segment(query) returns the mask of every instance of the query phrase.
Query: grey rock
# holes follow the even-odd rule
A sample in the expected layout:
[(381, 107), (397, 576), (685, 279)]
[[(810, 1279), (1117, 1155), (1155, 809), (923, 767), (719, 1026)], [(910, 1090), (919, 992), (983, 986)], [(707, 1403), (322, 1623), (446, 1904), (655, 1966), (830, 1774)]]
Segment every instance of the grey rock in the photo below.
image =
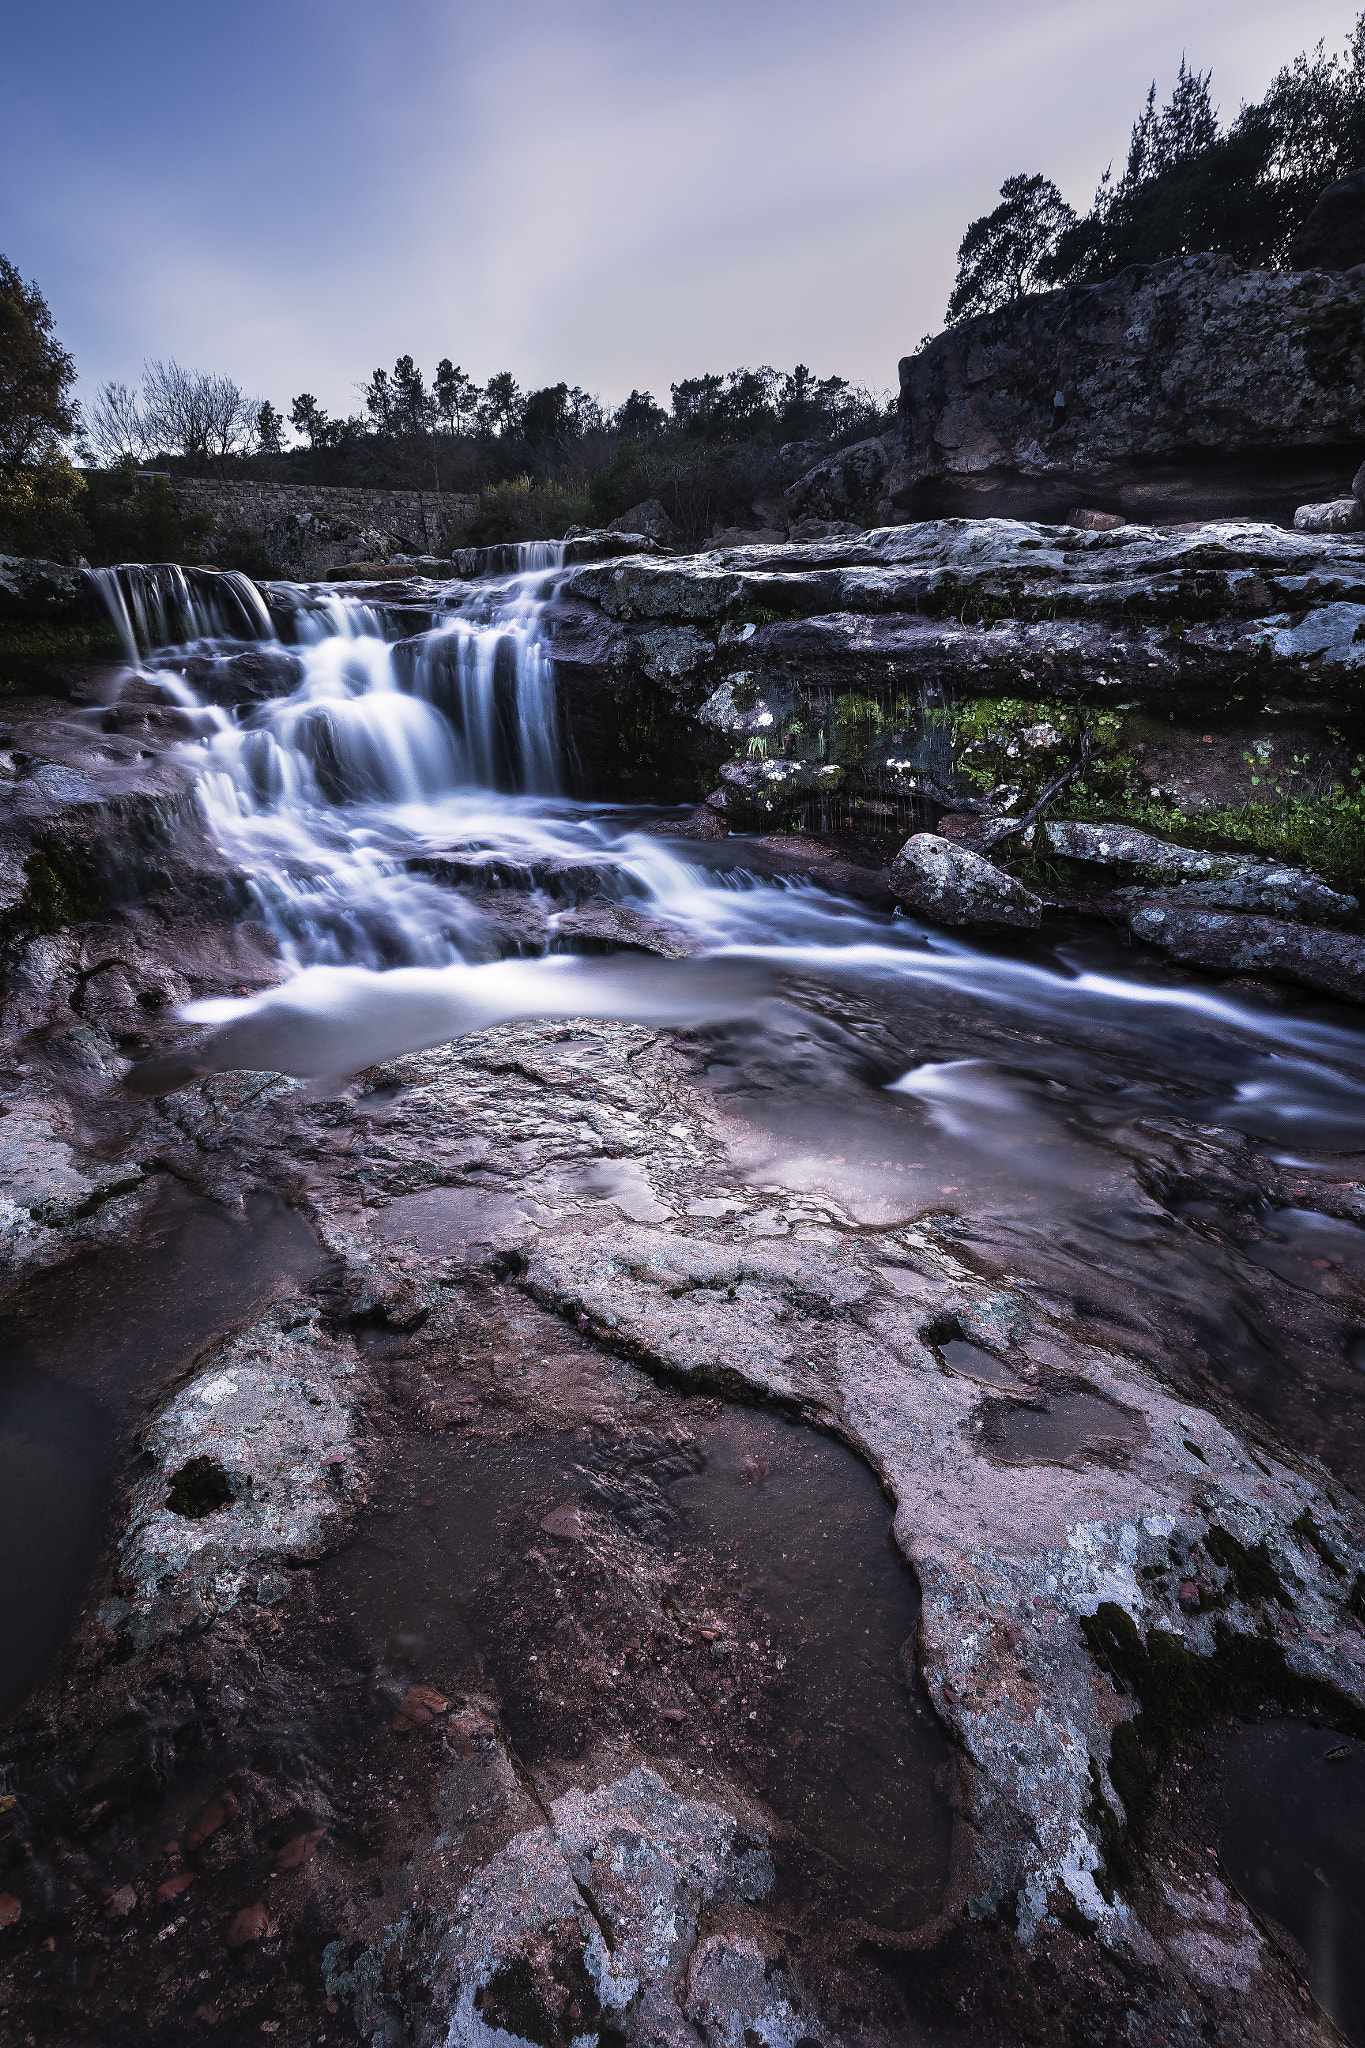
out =
[(892, 473), (890, 495), (912, 512), (1009, 510), (1034, 516), (1061, 515), (1087, 485), (1132, 518), (1192, 518), (1233, 511), (1288, 518), (1296, 504), (1326, 498), (1343, 469), (1341, 450), (1359, 441), (1359, 392), (1365, 380), (1365, 274), (1248, 270), (1224, 255), (1193, 255), (1126, 269), (1109, 281), (1030, 297), (958, 325), (900, 364), (902, 441)]
[(1334, 922), (1352, 916), (1359, 906), (1355, 897), (1334, 890), (1316, 875), (1257, 857), (1181, 847), (1126, 825), (1056, 822), (1043, 827), (1049, 847), (1063, 857), (1104, 867), (1138, 872), (1151, 881), (1180, 883), (1179, 902), (1203, 907), (1259, 911), (1311, 921)]
[(52, 623), (78, 618), (89, 604), (88, 579), (83, 569), (32, 558), (0, 555), (0, 616), (44, 620)]
[(1066, 524), (1079, 530), (1103, 532), (1115, 530), (1125, 524), (1124, 516), (1111, 512), (1075, 506), (1067, 513)]
[(783, 494), (790, 519), (851, 520), (861, 511), (870, 511), (878, 499), (883, 498), (892, 463), (896, 437), (889, 435), (870, 438), (826, 457), (788, 486)]
[(1354, 495), (1318, 504), (1302, 505), (1294, 513), (1293, 524), (1296, 531), (1315, 533), (1332, 533), (1357, 531), (1365, 527), (1365, 509)]
[(1230, 914), (1173, 903), (1145, 905), (1130, 916), (1133, 934), (1179, 963), (1230, 973), (1248, 972), (1291, 982), (1357, 1003), (1365, 1003), (1365, 938), (1313, 929), (1267, 917)]
[(1295, 270), (1320, 268), (1331, 271), (1346, 270), (1365, 263), (1365, 169), (1355, 169), (1326, 188), (1291, 244), (1288, 261)]
[(948, 925), (1028, 929), (1037, 929), (1041, 921), (1042, 903), (1021, 884), (966, 847), (928, 832), (911, 836), (892, 861), (890, 873), (891, 890), (899, 902), (934, 921)]
[(650, 498), (631, 508), (617, 519), (609, 523), (607, 531), (613, 533), (642, 535), (661, 543), (670, 542), (675, 529), (661, 501), (657, 498)]
[[(152, 1467), (138, 1483), (119, 1554), (128, 1603), (123, 1617), (140, 1645), (192, 1619), (208, 1619), (248, 1597), (267, 1602), (283, 1593), (279, 1575), (287, 1561), (319, 1555), (363, 1490), (347, 1388), (355, 1367), (354, 1346), (319, 1332), (316, 1307), (284, 1301), (244, 1331), (212, 1349), (191, 1378), (142, 1432), (142, 1445)], [(169, 1506), (175, 1475), (203, 1458), (220, 1474), (231, 1499), (213, 1512), (194, 1518)]]
[[(460, 1893), (432, 1975), (435, 2004), (450, 2044), (525, 2037), (527, 2017), (534, 2015), (536, 2040), (595, 2034), (598, 2012), (632, 2043), (680, 2042), (692, 2037), (677, 2002), (703, 1910), (714, 1902), (753, 1900), (771, 1888), (774, 1872), (761, 1835), (741, 1828), (733, 1815), (712, 1803), (680, 1797), (651, 1769), (641, 1768), (591, 1791), (572, 1790), (553, 1803), (547, 1825), (517, 1835)], [(778, 2001), (707, 1954), (691, 2001), (702, 2004), (729, 1990), (759, 2011)], [(501, 2004), (502, 1987), (516, 1985), (519, 2031)]]

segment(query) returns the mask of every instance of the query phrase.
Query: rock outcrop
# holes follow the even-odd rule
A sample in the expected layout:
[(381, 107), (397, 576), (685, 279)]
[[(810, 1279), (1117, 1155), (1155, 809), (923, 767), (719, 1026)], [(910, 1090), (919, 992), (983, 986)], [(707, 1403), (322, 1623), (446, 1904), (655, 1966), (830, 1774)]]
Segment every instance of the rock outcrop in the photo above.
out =
[(1139, 519), (1248, 515), (1289, 520), (1298, 505), (1335, 497), (1358, 463), (1365, 388), (1365, 273), (1248, 271), (1226, 256), (1195, 255), (1125, 270), (1112, 280), (1029, 297), (950, 329), (900, 365), (902, 443), (888, 482), (894, 504), (915, 516), (1000, 513), (1059, 518), (1077, 499)]
[(1294, 269), (1346, 270), (1365, 263), (1365, 169), (1356, 169), (1326, 188), (1290, 247), (1289, 262)]

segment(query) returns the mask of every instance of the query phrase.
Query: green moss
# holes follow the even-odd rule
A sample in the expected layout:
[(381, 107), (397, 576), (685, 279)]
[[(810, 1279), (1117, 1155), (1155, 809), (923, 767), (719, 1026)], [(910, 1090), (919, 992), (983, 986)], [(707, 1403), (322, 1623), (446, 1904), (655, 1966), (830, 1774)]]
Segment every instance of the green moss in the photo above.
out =
[(1257, 1706), (1268, 1698), (1315, 1714), (1355, 1735), (1365, 1729), (1365, 1714), (1324, 1681), (1303, 1678), (1290, 1670), (1281, 1647), (1266, 1635), (1238, 1635), (1221, 1619), (1214, 1622), (1214, 1654), (1197, 1655), (1170, 1631), (1152, 1627), (1144, 1639), (1129, 1614), (1115, 1602), (1105, 1602), (1079, 1623), (1092, 1654), (1120, 1691), (1135, 1696), (1139, 1711), (1112, 1731), (1109, 1782), (1125, 1806), (1126, 1825), (1120, 1830), (1092, 1758), (1090, 1818), (1110, 1871), (1122, 1880), (1154, 1810), (1160, 1769), (1173, 1756), (1181, 1736), (1218, 1716)]
[(50, 838), (39, 841), (26, 863), (27, 890), (12, 920), (17, 927), (29, 926), (47, 934), (96, 917), (101, 905), (94, 875), (87, 863), (60, 842)]
[(1221, 1527), (1210, 1527), (1206, 1548), (1213, 1561), (1231, 1572), (1241, 1597), (1248, 1602), (1272, 1600), (1291, 1612), (1294, 1604), (1272, 1564), (1265, 1541), (1249, 1549)]
[(121, 646), (111, 625), (105, 621), (56, 625), (26, 620), (0, 620), (0, 694), (11, 695), (27, 694), (66, 695), (67, 681), (58, 671), (60, 665), (121, 658)]
[(1112, 801), (1128, 799), (1134, 784), (1134, 761), (1120, 746), (1123, 722), (1118, 713), (1076, 709), (1040, 700), (978, 698), (955, 706), (949, 712), (955, 748), (954, 772), (960, 781), (983, 792), (1003, 784), (1019, 786), (1025, 807), (1077, 759), (1083, 733), (1088, 736), (1093, 755), (1082, 778), (1068, 793), (1074, 801)]

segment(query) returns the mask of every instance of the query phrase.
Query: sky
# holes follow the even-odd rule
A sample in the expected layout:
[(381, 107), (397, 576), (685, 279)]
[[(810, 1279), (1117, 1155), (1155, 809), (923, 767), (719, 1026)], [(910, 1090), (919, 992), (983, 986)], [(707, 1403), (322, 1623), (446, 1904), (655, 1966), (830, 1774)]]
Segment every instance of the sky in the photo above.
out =
[(1281, 0), (899, 0), (591, 0), (478, 7), (421, 0), (244, 0), (215, 8), (142, 0), (14, 6), (0, 51), (0, 249), (45, 293), (88, 398), (106, 377), (135, 382), (147, 357), (227, 374), (284, 410), (305, 389), (334, 414), (362, 410), (357, 384), (407, 352), (429, 373), (447, 355), (480, 382), (507, 368), (525, 389), (565, 379), (616, 403), (637, 387), (666, 400), (673, 380), (741, 365), (808, 366), (880, 390), (895, 389), (897, 360), (941, 325), (961, 233), (1012, 173), (1043, 171), (1083, 210), (1108, 162), (1120, 164), (1150, 79), (1167, 95), (1182, 53), (1206, 71), (1226, 120), (1306, 44), (1343, 44), (1361, 0), (1290, 8)]

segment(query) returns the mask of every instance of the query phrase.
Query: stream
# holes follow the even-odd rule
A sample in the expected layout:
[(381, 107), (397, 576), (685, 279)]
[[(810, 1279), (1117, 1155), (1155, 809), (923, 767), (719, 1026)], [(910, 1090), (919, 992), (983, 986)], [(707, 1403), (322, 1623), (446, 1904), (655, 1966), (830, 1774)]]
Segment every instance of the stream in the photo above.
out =
[[(698, 1029), (730, 1183), (765, 1199), (744, 1225), (756, 1237), (790, 1236), (809, 1206), (866, 1231), (933, 1217), (948, 1244), (1068, 1307), (1102, 1342), (1144, 1358), (1195, 1399), (1216, 1395), (1356, 1488), (1365, 1484), (1365, 1234), (1343, 1213), (1365, 1173), (1365, 1027), (1331, 1002), (1199, 981), (1079, 920), (994, 944), (956, 936), (795, 876), (773, 877), (740, 837), (705, 845), (659, 833), (665, 813), (577, 797), (571, 735), (561, 732), (548, 627), (563, 569), (544, 547), (504, 574), (443, 589), (430, 631), (403, 634), (382, 608), (341, 594), (216, 577), (213, 598), (172, 571), (98, 571), (131, 665), (190, 721), (183, 747), (208, 837), (241, 874), (287, 971), (278, 988), (185, 1005), (192, 1072), (266, 1067), (324, 1081), (505, 1019), (592, 1016)], [(809, 1893), (837, 1868), (830, 1913), (903, 1930), (938, 1908), (948, 1858), (947, 1750), (902, 1660), (919, 1597), (887, 1535), (888, 1505), (853, 1453), (787, 1421), (737, 1410), (689, 1427), (687, 1458), (654, 1472), (679, 1571), (732, 1572), (775, 1667), (751, 1718), (756, 1786), (805, 1843), (810, 1868), (778, 1875)], [(76, 1274), (80, 1311), (34, 1282), (10, 1315), (15, 1364), (0, 1414), (0, 1543), (29, 1562), (5, 1593), (0, 1712), (23, 1699), (69, 1629), (99, 1538), (115, 1433), (215, 1332), (322, 1262), (301, 1222), (260, 1206), (231, 1227), (197, 1198), (169, 1192), (128, 1262), (93, 1254)], [(531, 1680), (501, 1630), (503, 1575), (523, 1572), (526, 1602), (551, 1597), (519, 1560), (548, 1552), (561, 1612), (589, 1613), (563, 1529), (601, 1494), (575, 1437), (545, 1432), (477, 1458), (446, 1440), (385, 1481), (383, 1517), (319, 1570), (318, 1585), (357, 1661), (402, 1661), (403, 1641), (434, 1639), (454, 1676), (498, 1678), (513, 1739), (529, 1761), (565, 1742), (554, 1653)], [(1310, 1890), (1311, 1916), (1282, 1911), (1328, 2005), (1359, 2026), (1358, 1901), (1329, 1916)], [(499, 1194), (475, 1189), (402, 1195), (374, 1225), (442, 1255)], [(1075, 1393), (1002, 1411), (1001, 1458), (1068, 1458), (1093, 1425)], [(1252, 1839), (1232, 1818), (1226, 1856), (1246, 1896), (1298, 1887), (1305, 1853)], [(1312, 1834), (1351, 1763), (1320, 1771), (1317, 1752), (1276, 1826)], [(1007, 1394), (1003, 1363), (948, 1333), (948, 1363)], [(638, 1221), (652, 1218), (625, 1168), (600, 1191)], [(699, 1638), (692, 1688), (721, 1684)], [(1353, 1883), (1343, 1847), (1331, 1885)]]

